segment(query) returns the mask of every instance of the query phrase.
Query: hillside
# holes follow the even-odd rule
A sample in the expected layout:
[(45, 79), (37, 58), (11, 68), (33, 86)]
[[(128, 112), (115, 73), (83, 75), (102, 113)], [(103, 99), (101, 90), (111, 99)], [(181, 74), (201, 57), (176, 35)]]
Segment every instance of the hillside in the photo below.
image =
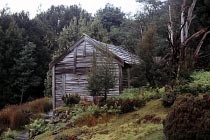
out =
[[(169, 110), (170, 109), (164, 108), (161, 104), (161, 103), (160, 99), (156, 100), (153, 100), (149, 102), (142, 108), (134, 112), (120, 115), (110, 115), (106, 118), (101, 117), (97, 118), (100, 120), (101, 119), (100, 123), (96, 124), (95, 126), (91, 126), (89, 127), (86, 125), (78, 126), (70, 128), (65, 128), (58, 133), (54, 135), (50, 132), (49, 131), (43, 134), (39, 135), (34, 138), (36, 140), (53, 140), (56, 138), (58, 139), (67, 135), (76, 136), (80, 139), (85, 140), (89, 139), (90, 140), (140, 140), (138, 139), (147, 140), (162, 140), (164, 139), (164, 135), (162, 131), (163, 128), (162, 123), (162, 119), (164, 119), (167, 114)], [(109, 121), (105, 122), (107, 120), (106, 119)], [(62, 124), (57, 124), (60, 125)]]

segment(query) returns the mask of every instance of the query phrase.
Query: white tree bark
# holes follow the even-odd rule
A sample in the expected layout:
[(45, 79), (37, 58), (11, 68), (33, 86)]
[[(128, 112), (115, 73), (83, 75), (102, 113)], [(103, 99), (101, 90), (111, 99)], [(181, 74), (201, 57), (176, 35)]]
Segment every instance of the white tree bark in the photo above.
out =
[(173, 40), (174, 36), (173, 29), (173, 22), (172, 21), (171, 8), (169, 4), (169, 17), (168, 30), (169, 34), (168, 32), (169, 36), (169, 38), (171, 42), (172, 46), (174, 41)]
[(194, 16), (193, 13), (197, 0), (193, 0), (193, 1), (189, 8), (188, 9), (187, 16), (185, 16), (186, 10), (187, 9), (186, 0), (183, 0), (181, 15), (181, 44), (183, 44), (185, 40), (189, 37), (189, 31), (192, 20), (195, 18), (195, 14)]

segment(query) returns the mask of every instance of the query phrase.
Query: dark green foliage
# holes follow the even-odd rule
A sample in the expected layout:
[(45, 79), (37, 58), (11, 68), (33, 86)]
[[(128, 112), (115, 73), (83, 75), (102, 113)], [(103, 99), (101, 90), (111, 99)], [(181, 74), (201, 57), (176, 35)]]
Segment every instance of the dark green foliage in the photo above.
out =
[(209, 93), (210, 91), (209, 78), (210, 80), (210, 72), (201, 70), (202, 71), (196, 71), (192, 73), (188, 79), (189, 79), (188, 82), (185, 83), (181, 85), (176, 86), (175, 90), (173, 90), (177, 93), (190, 93), (194, 95), (198, 95), (200, 93)]
[(126, 113), (131, 112), (135, 110), (135, 106), (137, 108), (139, 108), (145, 105), (145, 101), (138, 99), (134, 99), (130, 100), (132, 99), (128, 99), (123, 101), (119, 101), (121, 105), (120, 106), (121, 113)]
[(79, 103), (80, 99), (80, 96), (77, 94), (67, 94), (63, 96), (62, 99), (67, 106), (71, 106)]
[(122, 12), (121, 12), (120, 8), (115, 7), (112, 5), (108, 3), (108, 5), (107, 3), (104, 9), (100, 9), (97, 13), (97, 14), (101, 19), (101, 23), (102, 23), (104, 28), (107, 29), (107, 30), (109, 33), (112, 26), (119, 27), (121, 24), (123, 20), (125, 14)]
[(201, 91), (201, 89), (197, 89), (197, 87), (191, 87), (188, 85), (180, 85), (176, 87), (175, 92), (180, 93), (191, 93), (193, 95), (198, 95), (199, 91)]
[(25, 127), (29, 130), (29, 137), (32, 138), (37, 135), (41, 134), (45, 132), (49, 129), (45, 123), (43, 119), (39, 119), (35, 120), (30, 124)]
[(114, 67), (112, 57), (107, 54), (104, 55), (108, 58), (105, 58), (104, 62), (103, 62), (100, 64), (96, 64), (95, 55), (93, 59), (93, 66), (89, 74), (88, 81), (88, 87), (87, 87), (91, 92), (93, 96), (100, 95), (100, 94), (104, 95), (104, 99), (106, 100), (107, 99), (107, 95), (109, 91), (109, 89), (114, 88), (116, 81), (116, 76), (113, 70), (114, 70)]
[(1, 36), (0, 41), (0, 77), (1, 81), (0, 86), (0, 109), (7, 104), (11, 104), (20, 103), (21, 95), (24, 102), (25, 101), (30, 98), (33, 99), (41, 96), (43, 92), (42, 78), (44, 78), (46, 73), (46, 68), (48, 67), (49, 57), (48, 48), (44, 47), (44, 40), (41, 35), (45, 36), (45, 32), (39, 32), (41, 28), (45, 28), (41, 26), (37, 27), (35, 23), (39, 22), (34, 20), (29, 20), (28, 14), (23, 12), (20, 13), (10, 14), (9, 11), (3, 11), (0, 16), (0, 32)]
[(102, 76), (98, 68), (96, 71), (89, 73), (88, 82), (88, 86), (87, 88), (91, 91), (91, 95), (93, 96), (97, 96), (100, 95), (101, 91), (102, 91), (103, 87), (101, 80), (102, 77), (100, 76)]
[(205, 95), (202, 97), (195, 97), (190, 94), (186, 94), (186, 95), (179, 96), (176, 100), (174, 104), (173, 109), (168, 115), (164, 121), (163, 123), (164, 127), (164, 133), (166, 137), (166, 140), (206, 140), (210, 139), (210, 135), (209, 133), (210, 127), (209, 123), (210, 123), (209, 117), (210, 118), (210, 99), (209, 95)]
[[(208, 27), (209, 29), (210, 21), (210, 1), (208, 0), (200, 0), (199, 2), (198, 0), (195, 8), (195, 12), (196, 16), (195, 21), (193, 24), (196, 28), (200, 29), (202, 27)], [(210, 40), (210, 36), (208, 35), (206, 39), (204, 40), (204, 44), (202, 46), (200, 54), (201, 54), (199, 59), (195, 66), (197, 68), (202, 69), (209, 70), (210, 66), (210, 64), (208, 60), (210, 59), (210, 54), (209, 56), (210, 51), (210, 47), (209, 44)], [(193, 30), (195, 30), (194, 28)]]
[(21, 95), (19, 95), (20, 99), (20, 103), (22, 103), (24, 97), (26, 92), (30, 86), (35, 86), (39, 85), (40, 81), (34, 73), (34, 70), (37, 64), (35, 61), (34, 54), (35, 49), (36, 45), (31, 42), (28, 43), (28, 44), (23, 47), (19, 54), (19, 57), (15, 59), (15, 64), (13, 69), (15, 74), (19, 75), (18, 76), (14, 81), (13, 85), (17, 87), (21, 93)]
[[(163, 86), (170, 81), (170, 70), (165, 65), (165, 63), (161, 56), (158, 57), (157, 55), (157, 51), (155, 50), (156, 46), (156, 40), (158, 40), (154, 37), (157, 35), (156, 28), (154, 24), (153, 24), (149, 26), (147, 31), (144, 32), (143, 36), (138, 49), (137, 49), (139, 57), (142, 59), (142, 60), (143, 61), (132, 70), (136, 73), (132, 76), (138, 77), (135, 79), (137, 80), (141, 83), (139, 85), (145, 84), (144, 85), (144, 86), (147, 85), (148, 82), (151, 87)], [(133, 82), (136, 84), (137, 84), (134, 80)], [(143, 82), (143, 83), (141, 82), (142, 80)]]
[(114, 99), (110, 98), (112, 99), (107, 100), (106, 104), (109, 110), (110, 109), (119, 109), (120, 111), (120, 113), (126, 113), (131, 112), (135, 110), (135, 108), (139, 108), (145, 105), (146, 101), (145, 103), (145, 100), (141, 99), (120, 99), (112, 98)]
[(175, 90), (175, 92), (180, 93), (190, 93), (194, 95), (198, 95), (200, 93), (209, 93), (210, 91), (210, 85), (199, 85), (195, 86), (185, 85), (179, 85), (181, 86), (177, 86)]
[(51, 97), (52, 93), (52, 75), (51, 71), (48, 71), (46, 77), (45, 81), (44, 82), (45, 89), (44, 92), (44, 96), (47, 97)]
[(163, 94), (162, 101), (162, 105), (165, 107), (171, 107), (173, 105), (176, 98), (176, 94), (175, 93), (171, 91), (172, 92), (167, 92)]

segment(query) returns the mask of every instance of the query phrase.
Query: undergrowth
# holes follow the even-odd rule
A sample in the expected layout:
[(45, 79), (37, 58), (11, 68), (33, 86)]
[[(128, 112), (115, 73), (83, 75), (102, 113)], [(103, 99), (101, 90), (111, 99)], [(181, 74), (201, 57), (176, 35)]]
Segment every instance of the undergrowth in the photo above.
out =
[[(74, 115), (75, 125), (72, 125), (72, 123), (67, 122), (65, 126), (62, 127), (59, 132), (55, 134), (50, 130), (43, 134), (39, 135), (34, 138), (36, 140), (42, 140), (67, 139), (70, 137), (73, 138), (87, 140), (164, 140), (163, 128), (162, 121), (165, 117), (167, 113), (170, 108), (165, 108), (161, 105), (161, 101), (160, 99), (154, 100), (147, 102), (147, 104), (140, 109), (138, 109), (134, 112), (127, 113), (123, 114), (115, 113), (103, 113), (108, 111), (106, 106), (100, 107), (95, 105), (87, 107), (82, 107), (82, 109), (77, 109), (78, 105), (77, 105), (69, 110), (67, 112), (68, 115)], [(67, 107), (63, 107), (58, 109), (58, 110), (66, 113), (65, 109), (69, 109)], [(60, 122), (56, 124), (57, 126)]]
[(125, 89), (123, 92), (123, 93), (116, 97), (114, 98), (127, 99), (142, 99), (146, 101), (150, 101), (152, 99), (157, 99), (161, 98), (163, 93), (164, 93), (164, 88), (159, 88), (155, 89), (151, 88), (145, 88), (141, 87), (143, 88), (137, 88)]
[(29, 123), (30, 120), (29, 120), (34, 114), (36, 117), (37, 113), (47, 112), (52, 108), (51, 101), (49, 98), (40, 98), (42, 99), (37, 99), (33, 101), (20, 105), (11, 105), (6, 107), (0, 111), (0, 127), (4, 129), (10, 128), (13, 129), (17, 129), (23, 126), (28, 123)]

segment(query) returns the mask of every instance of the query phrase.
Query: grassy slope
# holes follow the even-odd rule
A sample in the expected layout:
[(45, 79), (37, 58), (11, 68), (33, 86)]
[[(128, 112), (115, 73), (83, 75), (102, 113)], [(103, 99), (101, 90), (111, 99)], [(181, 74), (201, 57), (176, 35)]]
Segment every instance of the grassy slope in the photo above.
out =
[(70, 129), (66, 129), (59, 133), (55, 135), (53, 135), (49, 132), (43, 134), (36, 137), (35, 136), (35, 140), (52, 140), (54, 139), (56, 135), (61, 135), (65, 134), (70, 135), (76, 135), (85, 140), (139, 140), (164, 140), (164, 136), (162, 130), (162, 124), (160, 123), (155, 124), (151, 122), (143, 122), (146, 120), (142, 119), (147, 115), (155, 115), (155, 117), (160, 117), (158, 118), (164, 119), (167, 114), (169, 110), (163, 107), (160, 100), (154, 100), (147, 103), (146, 106), (134, 112), (121, 115), (112, 116), (106, 123), (98, 124), (96, 126), (90, 127), (85, 126), (79, 127), (75, 127)]

